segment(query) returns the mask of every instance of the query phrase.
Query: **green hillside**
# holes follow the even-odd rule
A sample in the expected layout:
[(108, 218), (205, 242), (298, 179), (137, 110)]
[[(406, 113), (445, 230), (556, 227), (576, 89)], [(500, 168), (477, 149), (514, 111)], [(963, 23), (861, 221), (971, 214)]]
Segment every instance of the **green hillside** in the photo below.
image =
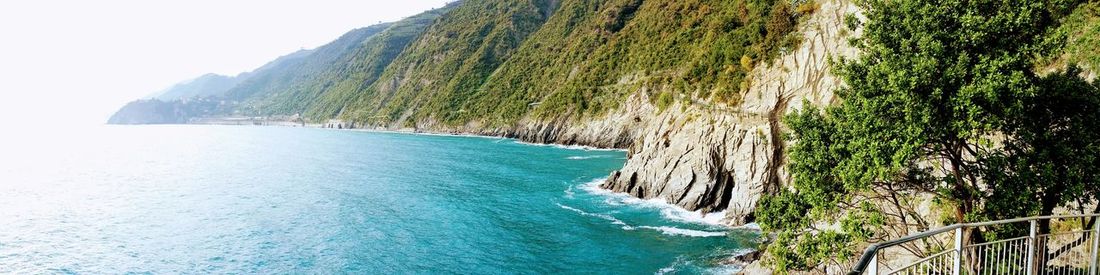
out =
[[(747, 74), (756, 66), (767, 66), (775, 57), (800, 43), (793, 32), (801, 17), (814, 12), (818, 5), (811, 0), (784, 1), (764, 0), (484, 0), (457, 2), (398, 21), (354, 30), (321, 48), (287, 55), (249, 74), (236, 77), (239, 82), (220, 97), (237, 106), (222, 115), (303, 115), (313, 122), (337, 118), (373, 126), (406, 127), (423, 121), (455, 126), (476, 122), (483, 127), (508, 128), (524, 117), (547, 121), (574, 122), (605, 114), (619, 106), (628, 95), (645, 90), (660, 108), (684, 99), (736, 106), (752, 81)], [(1100, 62), (1094, 46), (1098, 32), (1095, 2), (1067, 12), (1061, 28), (1050, 33), (1052, 48), (1047, 64), (1082, 63), (1094, 67)], [(222, 93), (206, 93), (214, 97)]]
[(320, 47), (303, 57), (269, 69), (258, 72), (227, 92), (228, 97), (246, 102), (244, 108), (248, 113), (265, 114), (293, 114), (302, 109), (305, 104), (316, 99), (325, 88), (325, 79), (340, 66), (347, 63), (345, 60), (349, 53), (359, 47), (363, 42), (388, 28), (390, 24), (386, 23), (354, 30), (342, 36), (333, 42)]
[(244, 77), (237, 77), (214, 74), (207, 74), (195, 79), (174, 85), (171, 87), (152, 96), (154, 98), (167, 101), (200, 97), (211, 97), (222, 96), (227, 91), (235, 86)]
[(483, 84), (486, 78), (511, 56), (529, 35), (539, 29), (556, 7), (555, 1), (543, 0), (488, 0), (484, 1), (466, 1), (448, 13), (423, 33), (383, 74), (378, 82), (359, 93), (357, 97), (342, 114), (345, 119), (376, 123), (390, 123), (409, 116), (409, 122), (438, 115), (449, 121), (458, 114), (468, 112), (466, 99)]
[[(361, 93), (361, 99), (347, 108), (341, 118), (378, 124), (412, 123), (426, 118), (456, 126), (475, 120), (497, 126), (508, 126), (527, 114), (547, 120), (562, 117), (577, 119), (589, 114), (599, 114), (617, 106), (625, 96), (643, 86), (674, 91), (702, 99), (717, 99), (722, 102), (737, 103), (746, 73), (757, 60), (769, 60), (781, 51), (797, 42), (789, 38), (799, 14), (788, 2), (763, 0), (727, 1), (617, 0), (611, 1), (567, 0), (562, 2), (538, 1), (470, 1), (445, 16), (405, 52), (376, 84)], [(743, 58), (747, 60), (747, 67), (741, 65)]]

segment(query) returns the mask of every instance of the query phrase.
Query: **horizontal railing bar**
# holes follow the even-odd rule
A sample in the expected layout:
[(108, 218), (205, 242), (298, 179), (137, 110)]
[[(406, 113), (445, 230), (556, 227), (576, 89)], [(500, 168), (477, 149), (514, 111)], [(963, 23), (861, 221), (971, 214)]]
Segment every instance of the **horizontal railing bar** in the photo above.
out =
[(886, 274), (892, 274), (908, 268), (922, 264), (932, 259), (955, 252), (954, 250), (945, 250), (945, 251), (937, 253), (911, 263), (910, 264), (893, 270)]
[(990, 242), (975, 244), (965, 246), (965, 248), (971, 248), (996, 244), (1007, 242), (1020, 240), (1030, 238), (1026, 236), (1022, 237), (1019, 237), (1010, 239), (1000, 240), (992, 242)]
[(1090, 214), (1060, 215), (1039, 216), (993, 221), (955, 224), (923, 232), (912, 234), (898, 239), (872, 244), (867, 248), (857, 263), (848, 274), (853, 275), (862, 274), (873, 257), (879, 250), (894, 246), (911, 241), (928, 237), (955, 230), (955, 229), (969, 227), (978, 227), (1003, 224), (1022, 222), (1036, 220), (1074, 218), (1093, 217), (1100, 217), (1100, 213), (1094, 213)]
[(1082, 231), (1077, 231), (1061, 232), (1055, 233), (1043, 234), (1039, 235), (1040, 237), (1053, 236), (1066, 235), (1071, 234), (1086, 233), (1090, 233), (1093, 231), (1091, 230), (1080, 230)]

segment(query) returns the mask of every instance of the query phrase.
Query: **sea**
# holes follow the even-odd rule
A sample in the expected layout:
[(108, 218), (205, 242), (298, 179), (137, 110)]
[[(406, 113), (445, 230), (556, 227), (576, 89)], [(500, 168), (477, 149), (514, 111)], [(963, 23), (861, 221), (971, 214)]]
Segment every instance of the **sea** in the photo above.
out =
[(2, 274), (472, 274), (726, 274), (738, 271), (726, 260), (755, 248), (759, 235), (755, 230), (720, 225), (721, 213), (706, 215), (677, 208), (660, 200), (643, 200), (601, 189), (597, 186), (627, 160), (625, 151), (569, 146), (526, 144), (514, 139), (283, 127), (175, 125), (125, 126), (101, 125), (76, 129), (57, 128), (47, 132), (7, 130), (0, 145), (0, 268)]

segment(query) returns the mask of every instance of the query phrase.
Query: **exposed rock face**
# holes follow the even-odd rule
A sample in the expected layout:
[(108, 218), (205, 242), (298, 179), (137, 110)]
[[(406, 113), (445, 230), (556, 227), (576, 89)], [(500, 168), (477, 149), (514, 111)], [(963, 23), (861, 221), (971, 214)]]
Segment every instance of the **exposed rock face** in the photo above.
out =
[[(645, 92), (641, 92), (630, 96), (618, 111), (597, 119), (588, 119), (578, 122), (568, 120), (562, 121), (541, 121), (533, 119), (524, 119), (512, 127), (502, 128), (486, 128), (477, 123), (471, 123), (458, 128), (447, 127), (434, 121), (422, 121), (416, 124), (416, 129), (423, 129), (431, 131), (508, 137), (534, 143), (546, 143), (570, 145), (582, 145), (603, 148), (614, 148), (625, 149), (637, 140), (640, 130), (650, 127), (647, 123), (654, 121), (658, 114), (656, 107), (650, 104)], [(390, 129), (397, 129), (397, 123), (386, 127)]]
[(800, 46), (774, 62), (772, 66), (757, 68), (753, 74), (753, 85), (743, 96), (742, 103), (737, 106), (715, 106), (684, 99), (663, 113), (639, 123), (638, 138), (631, 144), (629, 158), (624, 168), (612, 174), (602, 187), (619, 192), (624, 192), (642, 198), (660, 198), (690, 210), (699, 210), (707, 213), (725, 211), (730, 225), (739, 225), (753, 221), (753, 210), (761, 195), (782, 188), (789, 178), (784, 168), (783, 144), (781, 119), (785, 114), (802, 108), (803, 100), (819, 105), (828, 105), (834, 100), (832, 91), (842, 83), (830, 73), (829, 60), (831, 56), (853, 56), (856, 50), (848, 45), (847, 38), (851, 36), (843, 23), (846, 14), (859, 12), (856, 6), (845, 0), (820, 1), (822, 7), (798, 28), (804, 37)]
[[(538, 143), (576, 144), (609, 148), (629, 148), (629, 158), (624, 168), (611, 174), (602, 187), (646, 199), (659, 198), (690, 210), (708, 213), (725, 211), (728, 225), (740, 225), (754, 221), (753, 211), (761, 195), (783, 189), (789, 177), (785, 170), (784, 142), (781, 121), (784, 115), (803, 107), (803, 101), (822, 106), (834, 102), (833, 91), (842, 82), (830, 73), (830, 57), (852, 57), (857, 51), (846, 41), (856, 33), (850, 33), (843, 24), (846, 14), (859, 12), (858, 8), (847, 0), (822, 0), (820, 9), (799, 26), (799, 33), (803, 35), (802, 43), (767, 66), (760, 66), (753, 71), (751, 88), (742, 94), (741, 103), (735, 106), (714, 105), (699, 99), (682, 98), (666, 110), (659, 111), (646, 95), (653, 94), (646, 87), (635, 93), (617, 110), (601, 118), (585, 119), (581, 122), (525, 120), (511, 127), (487, 128), (475, 122), (459, 127), (450, 127), (429, 119), (416, 122), (414, 130), (503, 136)], [(390, 129), (401, 129), (403, 122), (384, 126)]]

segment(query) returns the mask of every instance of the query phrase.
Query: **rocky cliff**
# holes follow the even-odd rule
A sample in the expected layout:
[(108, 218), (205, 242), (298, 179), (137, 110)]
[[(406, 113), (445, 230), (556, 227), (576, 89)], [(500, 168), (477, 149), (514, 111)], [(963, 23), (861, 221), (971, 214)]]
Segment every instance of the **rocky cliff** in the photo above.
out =
[[(821, 105), (830, 104), (834, 99), (832, 92), (841, 82), (829, 72), (830, 57), (855, 55), (855, 50), (846, 41), (851, 34), (843, 24), (846, 14), (859, 12), (855, 5), (843, 0), (820, 1), (820, 9), (798, 26), (803, 39), (798, 47), (785, 54), (770, 66), (760, 66), (751, 73), (752, 85), (742, 96), (743, 102), (737, 105), (713, 105), (683, 99), (663, 113), (649, 116), (635, 125), (637, 139), (629, 146), (629, 158), (624, 168), (612, 174), (602, 187), (644, 198), (659, 198), (690, 210), (698, 210), (706, 213), (725, 211), (728, 225), (740, 225), (753, 221), (753, 209), (762, 194), (781, 188), (789, 177), (784, 169), (782, 118), (785, 114), (801, 108), (804, 102)], [(637, 109), (623, 108), (633, 113)]]
[[(823, 106), (835, 101), (832, 91), (842, 82), (831, 74), (830, 58), (853, 56), (857, 52), (847, 41), (854, 34), (844, 26), (844, 18), (849, 14), (859, 14), (858, 6), (846, 0), (820, 0), (818, 10), (798, 24), (797, 32), (802, 42), (768, 64), (756, 67), (750, 74), (751, 86), (739, 96), (743, 99), (737, 104), (722, 104), (681, 94), (672, 105), (660, 111), (652, 96), (672, 88), (641, 85), (616, 109), (601, 117), (576, 121), (566, 119), (544, 120), (528, 116), (511, 126), (491, 127), (475, 121), (461, 126), (450, 126), (431, 119), (420, 120), (412, 127), (418, 131), (474, 134), (510, 137), (532, 142), (628, 149), (628, 161), (622, 169), (611, 174), (602, 187), (646, 199), (658, 198), (693, 211), (706, 213), (725, 212), (727, 224), (736, 226), (752, 222), (756, 202), (763, 194), (782, 188), (789, 178), (784, 168), (782, 117), (807, 103)], [(640, 78), (623, 77), (616, 85), (625, 86), (646, 81)], [(377, 127), (389, 129), (406, 128), (402, 123), (396, 123)]]
[[(780, 188), (785, 180), (781, 118), (807, 100), (813, 104), (829, 104), (838, 81), (828, 73), (830, 56), (853, 54), (845, 39), (850, 36), (842, 21), (856, 7), (845, 0), (794, 1), (752, 0), (604, 0), (487, 0), (460, 2), (397, 22), (354, 31), (296, 61), (256, 74), (230, 90), (218, 105), (199, 106), (168, 123), (203, 121), (212, 115), (293, 116), (299, 113), (313, 122), (336, 119), (338, 128), (376, 128), (468, 133), (512, 137), (531, 142), (571, 144), (630, 149), (626, 167), (610, 176), (603, 187), (645, 198), (659, 198), (688, 209), (709, 213), (725, 211), (731, 225), (753, 221), (752, 210), (761, 194)], [(123, 108), (128, 117), (141, 117), (146, 109)]]

